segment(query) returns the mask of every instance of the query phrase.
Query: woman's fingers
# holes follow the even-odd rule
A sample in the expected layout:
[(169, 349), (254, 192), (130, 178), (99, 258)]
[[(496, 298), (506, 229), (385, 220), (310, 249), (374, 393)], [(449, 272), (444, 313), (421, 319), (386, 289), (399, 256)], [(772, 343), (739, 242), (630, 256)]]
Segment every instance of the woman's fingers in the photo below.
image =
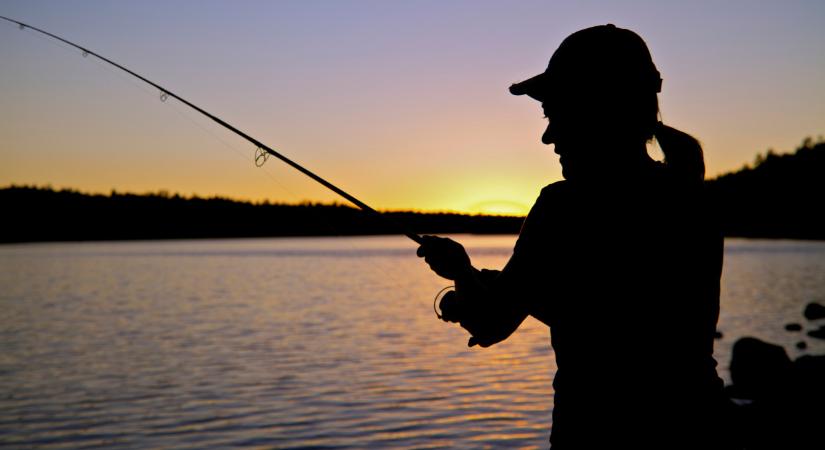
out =
[(463, 308), (461, 318), (459, 322), (460, 326), (469, 332), (471, 337), (468, 342), (468, 346), (478, 345), (485, 348), (489, 347), (503, 339), (506, 335), (502, 327), (501, 318), (492, 312), (483, 308), (483, 306), (476, 304), (469, 308)]
[(428, 235), (424, 235), (422, 238), (421, 244), (417, 250), (416, 254), (420, 257), (424, 257), (429, 254), (433, 252), (434, 248), (437, 243), (439, 238), (432, 236)]
[(470, 267), (470, 262), (466, 252), (462, 245), (448, 238), (442, 238), (434, 236), (423, 236), (421, 245), (416, 252), (419, 257), (423, 257), (425, 261), (431, 268), (434, 272), (443, 277), (449, 279), (454, 279), (461, 273)]

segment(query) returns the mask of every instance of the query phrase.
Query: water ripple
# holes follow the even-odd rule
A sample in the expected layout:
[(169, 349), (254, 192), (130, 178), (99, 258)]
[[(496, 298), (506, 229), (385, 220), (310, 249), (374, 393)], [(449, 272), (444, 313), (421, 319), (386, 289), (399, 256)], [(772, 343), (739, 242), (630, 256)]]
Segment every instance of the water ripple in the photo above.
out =
[[(0, 447), (18, 448), (182, 448), (374, 449), (547, 448), (553, 401), (551, 382), (555, 368), (546, 328), (529, 319), (510, 340), (486, 350), (467, 348), (465, 331), (433, 318), (430, 299), (443, 286), (413, 255), (415, 250), (402, 238), (296, 239), (21, 245), (0, 247)], [(720, 326), (727, 336), (752, 334), (793, 347), (781, 325), (798, 319), (801, 305), (825, 293), (825, 244), (734, 241), (728, 245)], [(513, 237), (461, 237), (480, 267), (500, 267), (509, 253)], [(731, 340), (718, 342), (719, 359), (726, 362)], [(812, 341), (811, 352), (825, 351)]]

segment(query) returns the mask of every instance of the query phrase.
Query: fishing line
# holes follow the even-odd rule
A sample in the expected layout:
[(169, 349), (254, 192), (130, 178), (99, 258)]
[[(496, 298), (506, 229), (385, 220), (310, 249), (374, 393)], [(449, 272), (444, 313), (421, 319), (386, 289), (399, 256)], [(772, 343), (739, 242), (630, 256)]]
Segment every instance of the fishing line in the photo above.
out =
[[(127, 82), (133, 87), (146, 94), (153, 95), (153, 91), (143, 83), (139, 83), (132, 77), (127, 77), (123, 72), (96, 58), (88, 58), (89, 54), (85, 51), (81, 51), (81, 56), (93, 62), (99, 67), (116, 76), (120, 79)], [(31, 34), (40, 41), (48, 44), (51, 52), (56, 55), (64, 56), (66, 52), (74, 52), (75, 48), (62, 42), (39, 33)], [(59, 49), (60, 53), (55, 53), (53, 49)], [(21, 30), (25, 30), (25, 27), (17, 27)]]
[[(213, 137), (248, 163), (255, 163), (248, 153), (243, 151), (223, 138), (217, 133), (196, 119), (201, 116), (193, 117), (188, 108), (183, 108), (172, 102), (165, 102), (165, 106), (171, 107), (175, 112), (200, 129)], [(391, 292), (405, 292), (404, 285), (396, 274), (398, 268), (396, 264), (392, 264), (393, 270), (386, 266), (386, 262), (374, 261), (377, 263), (371, 265), (372, 269), (376, 270), (382, 274), (385, 280), (389, 280), (387, 287)], [(336, 236), (345, 236), (335, 225), (329, 214), (323, 209), (310, 208), (308, 212), (314, 216), (317, 222), (321, 224)], [(281, 181), (272, 171), (269, 167), (256, 164), (267, 177), (296, 200), (301, 200), (300, 196)], [(437, 317), (443, 320), (438, 308), (437, 303), (446, 291), (455, 287), (449, 286), (440, 290), (433, 299), (433, 309)], [(355, 252), (361, 250), (349, 241), (346, 241), (349, 249)], [(153, 96), (155, 95), (140, 85), (143, 91)], [(270, 156), (264, 152), (265, 157)], [(260, 150), (255, 150), (257, 155)]]
[[(168, 96), (162, 91), (158, 92), (150, 88), (144, 83), (137, 82), (134, 77), (126, 76), (123, 72), (96, 58), (88, 58), (89, 52), (82, 51), (81, 55), (93, 62), (98, 67), (115, 76), (128, 84), (137, 91), (154, 101), (158, 99), (177, 114), (202, 131), (208, 134), (239, 156), (247, 163), (254, 164), (254, 160), (250, 158), (246, 152), (231, 144), (209, 128), (200, 123), (187, 113), (188, 109), (184, 109), (172, 102), (167, 102)], [(53, 53), (55, 49), (59, 49), (61, 57), (67, 51), (74, 51), (76, 48), (36, 32), (34, 36), (41, 41), (49, 44), (49, 48)], [(265, 167), (261, 170), (265, 172), (276, 185), (296, 199), (301, 197), (289, 189)], [(25, 30), (26, 27), (18, 28)]]
[[(172, 102), (166, 102), (166, 106), (170, 107), (178, 114), (185, 118), (191, 123), (218, 140), (222, 144), (230, 149), (248, 163), (256, 163), (249, 155), (224, 139), (217, 133), (194, 118), (187, 108), (183, 108)], [(385, 262), (375, 261), (371, 268), (381, 273), (385, 280), (389, 280), (387, 288), (392, 292), (405, 292), (404, 285), (396, 274), (398, 268), (396, 264), (391, 265), (395, 270), (388, 269)], [(317, 222), (321, 224), (336, 236), (344, 236), (331, 219), (329, 214), (323, 209), (310, 208), (308, 212), (314, 216)], [(262, 172), (283, 190), (295, 199), (300, 201), (300, 196), (283, 183), (267, 166), (259, 166)], [(449, 286), (440, 290), (433, 299), (433, 309), (437, 317), (443, 319), (436, 304), (447, 290), (454, 288), (454, 286)], [(361, 250), (350, 241), (346, 241), (349, 249), (355, 252)]]
[(83, 57), (93, 56), (125, 72), (154, 87), (158, 90), (160, 100), (165, 102), (170, 97), (175, 99), (205, 116), (253, 144), (256, 149), (255, 163), (259, 166), (264, 164), (269, 156), (274, 156), (347, 200), (362, 210), (376, 217), (380, 217), (400, 232), (418, 244), (422, 244), (422, 238), (418, 235), (346, 192), (263, 143), (212, 114), (174, 93), (170, 90), (158, 84), (95, 52), (49, 32), (0, 15), (0, 19), (16, 24), (20, 30), (30, 29), (64, 43), (81, 51)]
[[(270, 155), (257, 146), (254, 159), (249, 157), (248, 153), (230, 143), (208, 127), (196, 120), (192, 115), (187, 113), (191, 108), (181, 108), (173, 102), (167, 102), (169, 95), (163, 91), (156, 91), (147, 87), (146, 83), (138, 83), (134, 77), (126, 76), (123, 71), (98, 58), (90, 58), (97, 66), (114, 75), (148, 97), (159, 100), (191, 124), (197, 127), (203, 132), (207, 133), (248, 163), (254, 164), (273, 182), (296, 201), (301, 201), (301, 196), (282, 183), (280, 179), (271, 172), (263, 163), (267, 161)], [(43, 33), (33, 33), (35, 37), (42, 42), (47, 43), (53, 53), (55, 48), (61, 51), (55, 55), (63, 56), (65, 51), (74, 51), (77, 47)], [(330, 231), (336, 235), (342, 236), (338, 229), (334, 226), (329, 218), (321, 211), (312, 210), (312, 214)], [(18, 29), (23, 30), (34, 27), (18, 23)], [(88, 58), (89, 52), (81, 49), (81, 57)]]
[[(303, 201), (300, 195), (291, 189), (279, 179), (268, 166), (263, 164), (270, 155), (264, 152), (259, 148), (257, 148), (253, 159), (248, 153), (240, 149), (222, 137), (216, 132), (199, 121), (200, 115), (194, 116), (191, 113), (191, 109), (182, 107), (174, 102), (168, 102), (164, 101), (163, 92), (156, 96), (166, 105), (190, 123), (211, 136), (234, 153), (240, 157), (246, 162), (251, 164), (255, 164), (260, 170), (267, 177), (282, 190), (290, 195), (295, 202)], [(345, 236), (335, 226), (327, 213), (322, 209), (309, 208), (308, 212), (315, 217), (317, 223), (322, 224), (328, 231), (337, 236)], [(150, 92), (151, 97), (155, 97), (155, 94)], [(146, 91), (143, 85), (141, 85), (142, 90)], [(259, 160), (264, 157), (264, 161)]]
[[(264, 161), (260, 163), (261, 153), (261, 149), (257, 147), (254, 159), (247, 153), (226, 140), (217, 133), (197, 120), (189, 113), (190, 109), (181, 107), (173, 102), (166, 102), (161, 93), (158, 98), (179, 115), (184, 118), (190, 123), (211, 136), (238, 156), (243, 159), (246, 163), (253, 164), (276, 185), (283, 191), (289, 194), (296, 202), (301, 201), (301, 196), (291, 189), (276, 176), (269, 167), (262, 165), (269, 156), (268, 153), (263, 152)], [(318, 223), (322, 224), (329, 231), (338, 236), (344, 236), (333, 224), (331, 220), (323, 210), (319, 210), (312, 208), (308, 212), (313, 215)]]
[[(366, 204), (300, 165), (247, 134), (158, 84), (153, 82), (115, 62), (79, 45), (46, 31), (0, 15), (0, 19), (16, 24), (20, 30), (30, 29), (37, 32), (36, 36), (64, 50), (78, 49), (84, 59), (93, 56), (96, 63), (125, 80), (145, 94), (154, 96), (192, 123), (206, 132), (237, 154), (263, 171), (274, 183), (297, 199), (299, 196), (287, 187), (272, 173), (263, 167), (270, 156), (274, 156), (315, 181), (349, 201), (363, 211), (380, 218), (404, 235), (418, 244), (422, 243), (421, 237), (389, 217), (382, 214)], [(168, 101), (170, 97), (217, 123), (255, 146), (254, 158), (250, 159), (248, 154), (231, 144), (203, 125), (199, 123), (182, 109)], [(311, 213), (332, 232), (340, 236), (341, 234), (323, 212), (310, 209)], [(433, 309), (438, 317), (443, 318), (436, 307), (439, 297), (454, 286), (448, 286), (437, 293), (434, 299)], [(378, 268), (397, 285), (401, 284), (396, 276), (385, 268)], [(155, 94), (145, 86), (150, 85), (156, 89)], [(134, 78), (138, 79), (144, 83), (136, 83)], [(124, 76), (123, 71), (131, 76)]]

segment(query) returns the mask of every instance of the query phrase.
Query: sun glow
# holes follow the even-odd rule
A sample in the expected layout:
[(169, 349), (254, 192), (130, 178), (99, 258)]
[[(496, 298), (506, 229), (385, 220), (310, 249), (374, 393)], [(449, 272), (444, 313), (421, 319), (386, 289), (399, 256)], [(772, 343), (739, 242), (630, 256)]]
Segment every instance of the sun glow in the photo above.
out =
[(527, 214), (529, 207), (519, 202), (506, 200), (489, 200), (476, 203), (468, 207), (468, 212), (475, 214), (493, 215), (516, 216), (523, 216)]

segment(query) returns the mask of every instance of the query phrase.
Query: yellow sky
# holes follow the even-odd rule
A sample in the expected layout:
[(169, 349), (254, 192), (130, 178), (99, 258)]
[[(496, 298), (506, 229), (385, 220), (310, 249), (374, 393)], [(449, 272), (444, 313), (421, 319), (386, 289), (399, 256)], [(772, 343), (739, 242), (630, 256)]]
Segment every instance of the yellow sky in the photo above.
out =
[[(507, 86), (543, 70), (551, 54), (565, 36), (583, 27), (610, 22), (636, 30), (646, 39), (665, 81), (660, 99), (664, 121), (697, 136), (704, 144), (709, 176), (736, 169), (770, 147), (789, 152), (805, 137), (825, 133), (825, 34), (821, 26), (825, 13), (822, 1), (765, 2), (756, 8), (740, 2), (622, 2), (417, 2), (413, 4), (359, 1), (319, 5), (302, 2), (218, 2), (135, 3), (30, 1), (7, 1), (0, 6), (1, 13), (72, 39), (139, 72), (219, 116), (376, 208), (525, 213), (543, 186), (562, 177), (553, 149), (538, 142), (544, 126), (540, 107), (528, 99), (509, 96)], [(262, 169), (254, 168), (252, 146), (173, 101), (159, 102), (158, 92), (75, 51), (9, 25), (0, 24), (0, 184), (32, 184), (74, 188), (89, 192), (169, 190), (178, 193), (288, 202), (341, 200), (274, 159)]]

